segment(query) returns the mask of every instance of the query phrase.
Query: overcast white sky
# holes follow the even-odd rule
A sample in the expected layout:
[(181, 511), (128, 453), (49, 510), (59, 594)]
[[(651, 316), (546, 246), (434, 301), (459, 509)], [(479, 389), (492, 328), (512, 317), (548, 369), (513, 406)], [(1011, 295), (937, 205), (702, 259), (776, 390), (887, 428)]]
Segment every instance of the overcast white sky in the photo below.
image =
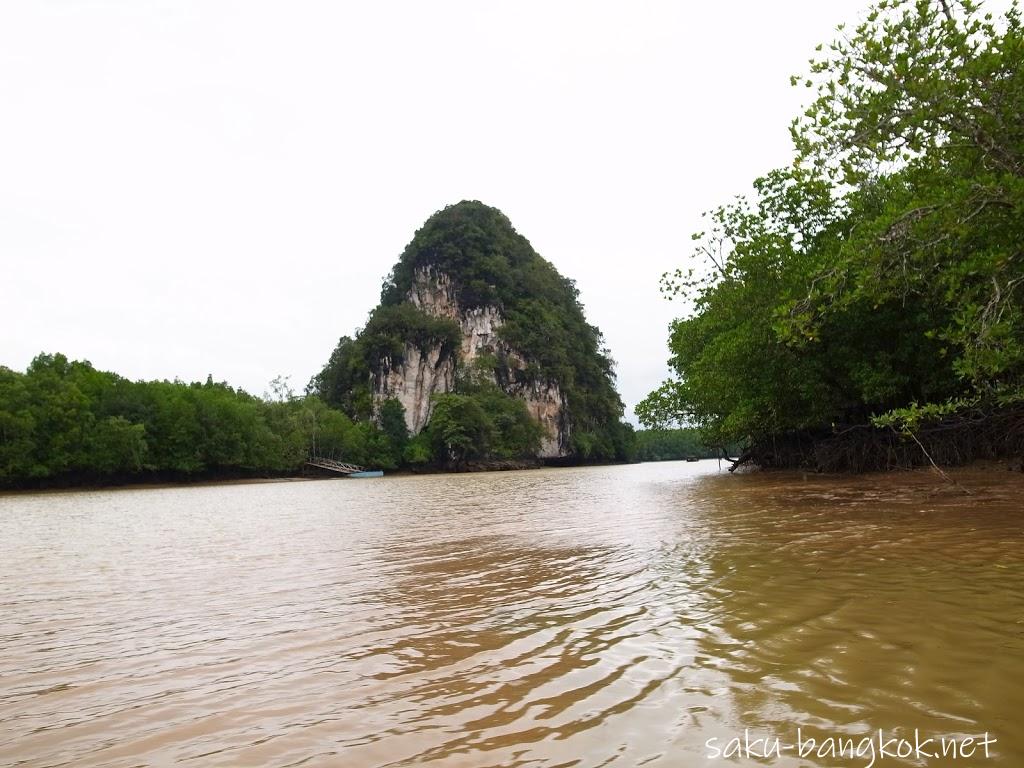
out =
[(260, 394), (276, 374), (290, 375), (298, 391), (321, 366), (342, 334), (351, 334), (378, 300), (380, 283), (420, 223), (445, 204), (473, 198), (501, 208), (541, 254), (578, 283), (590, 322), (602, 328), (618, 365), (620, 391), (630, 408), (667, 375), (666, 324), (683, 308), (659, 297), (658, 275), (685, 262), (700, 212), (748, 189), (753, 177), (790, 160), (788, 124), (808, 94), (787, 83), (840, 22), (857, 20), (867, 0), (685, 3), (681, 2), (430, 1), (402, 2), (199, 2), (7, 0), (0, 10), (0, 364), (21, 370), (38, 351), (60, 351), (132, 378), (215, 378)]

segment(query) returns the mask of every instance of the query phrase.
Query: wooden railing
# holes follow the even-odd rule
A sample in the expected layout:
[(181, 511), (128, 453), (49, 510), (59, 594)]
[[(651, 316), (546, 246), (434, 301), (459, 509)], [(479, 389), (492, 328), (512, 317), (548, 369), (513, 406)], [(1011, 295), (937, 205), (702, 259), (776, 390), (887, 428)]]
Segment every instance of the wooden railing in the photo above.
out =
[(343, 474), (351, 474), (366, 471), (365, 467), (338, 461), (328, 458), (315, 456), (311, 456), (306, 460), (308, 465)]

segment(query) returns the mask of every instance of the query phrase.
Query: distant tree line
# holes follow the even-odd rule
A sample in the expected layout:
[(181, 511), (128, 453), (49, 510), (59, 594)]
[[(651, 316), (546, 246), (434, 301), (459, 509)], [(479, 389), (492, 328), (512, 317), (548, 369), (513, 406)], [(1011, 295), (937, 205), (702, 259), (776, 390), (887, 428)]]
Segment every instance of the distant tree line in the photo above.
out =
[(62, 354), (42, 354), (35, 358), (23, 374), (0, 366), (0, 487), (22, 487), (151, 479), (192, 479), (294, 474), (301, 469), (310, 450), (341, 456), (352, 463), (393, 468), (401, 461), (401, 447), (395, 438), (373, 423), (358, 423), (314, 397), (265, 400), (208, 379), (205, 383), (172, 381), (133, 382), (115, 374), (97, 370), (87, 361), (70, 361)]
[(734, 457), (738, 455), (739, 446), (715, 446), (706, 444), (700, 430), (690, 427), (669, 429), (643, 429), (635, 431), (636, 439), (635, 460), (643, 462), (713, 458)]

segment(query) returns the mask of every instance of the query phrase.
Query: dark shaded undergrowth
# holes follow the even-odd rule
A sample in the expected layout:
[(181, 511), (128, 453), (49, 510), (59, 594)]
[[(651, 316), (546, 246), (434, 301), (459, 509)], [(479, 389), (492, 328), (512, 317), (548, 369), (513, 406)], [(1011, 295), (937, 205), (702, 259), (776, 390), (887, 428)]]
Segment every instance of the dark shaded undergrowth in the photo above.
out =
[(861, 472), (909, 469), (936, 464), (940, 466), (959, 466), (980, 460), (1020, 460), (1024, 455), (1024, 404), (990, 410), (979, 408), (927, 424), (912, 432), (867, 425), (837, 427), (832, 430), (805, 430), (788, 432), (754, 444), (740, 456), (735, 466), (751, 463), (766, 469), (800, 469), (821, 472)]

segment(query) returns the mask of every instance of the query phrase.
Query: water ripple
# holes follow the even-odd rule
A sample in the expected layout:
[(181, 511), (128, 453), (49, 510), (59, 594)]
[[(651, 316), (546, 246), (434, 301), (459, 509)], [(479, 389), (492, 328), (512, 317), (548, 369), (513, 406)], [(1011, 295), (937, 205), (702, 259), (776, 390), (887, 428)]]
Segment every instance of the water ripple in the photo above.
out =
[[(790, 740), (799, 726), (830, 736), (916, 728), (939, 735), (997, 731), (1000, 752), (989, 765), (1024, 765), (1024, 739), (1011, 724), (1024, 708), (1024, 485), (1016, 478), (964, 475), (977, 492), (970, 502), (937, 488), (927, 475), (835, 480), (778, 475), (720, 476), (714, 462), (355, 481), (239, 485), (0, 497), (0, 764), (19, 766), (251, 765), (448, 766), (704, 765), (708, 737), (727, 738), (749, 728)], [(772, 765), (831, 764), (785, 757)]]

